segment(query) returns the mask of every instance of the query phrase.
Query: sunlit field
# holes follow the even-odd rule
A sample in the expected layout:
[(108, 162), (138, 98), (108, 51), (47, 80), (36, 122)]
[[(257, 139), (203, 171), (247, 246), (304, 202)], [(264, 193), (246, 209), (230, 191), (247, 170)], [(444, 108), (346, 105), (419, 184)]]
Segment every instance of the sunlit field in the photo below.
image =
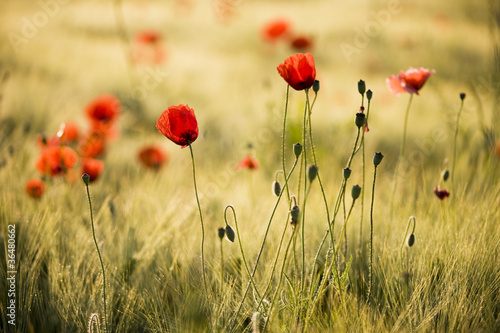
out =
[(469, 1), (462, 0), (316, 1), (212, 0), (130, 1), (61, 0), (0, 1), (0, 315), (0, 332), (500, 332), (500, 4), (497, 0)]

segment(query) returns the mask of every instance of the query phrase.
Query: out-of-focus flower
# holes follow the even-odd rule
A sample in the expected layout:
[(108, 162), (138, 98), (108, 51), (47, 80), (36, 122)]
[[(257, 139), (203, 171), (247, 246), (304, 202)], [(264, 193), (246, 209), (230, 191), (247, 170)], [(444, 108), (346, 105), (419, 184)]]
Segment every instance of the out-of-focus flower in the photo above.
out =
[(31, 197), (37, 199), (41, 197), (45, 190), (45, 184), (41, 179), (35, 178), (27, 181), (25, 189), (26, 189), (26, 193)]
[(314, 59), (312, 55), (308, 53), (304, 54), (300, 53), (297, 53), (286, 59), (283, 64), (278, 65), (277, 69), (280, 75), (293, 89), (298, 90), (302, 90), (310, 88), (315, 82), (316, 72)]
[(105, 151), (106, 145), (106, 141), (105, 136), (101, 133), (97, 131), (93, 131), (86, 136), (80, 143), (78, 147), (78, 152), (82, 157), (91, 158), (97, 157), (102, 155)]
[(37, 168), (42, 174), (50, 176), (55, 176), (60, 174), (64, 174), (67, 170), (71, 168), (76, 164), (78, 160), (78, 156), (70, 147), (64, 146), (60, 146), (56, 147), (48, 147), (42, 151), (41, 155), (35, 164)]
[(419, 91), (425, 83), (429, 76), (435, 73), (435, 70), (430, 70), (422, 67), (418, 68), (410, 67), (406, 72), (402, 71), (398, 74), (395, 74), (385, 79), (388, 88), (390, 92), (396, 96), (406, 92), (411, 93), (419, 94)]
[(313, 45), (312, 39), (306, 36), (297, 36), (291, 39), (291, 47), (296, 50), (302, 52), (311, 50)]
[(89, 177), (90, 182), (91, 182), (97, 179), (102, 171), (104, 167), (104, 162), (101, 161), (96, 159), (90, 158), (86, 158), (82, 159), (82, 173), (84, 174), (88, 174), (90, 178)]
[(62, 123), (57, 133), (57, 137), (61, 139), (62, 142), (67, 143), (74, 142), (78, 140), (79, 136), (79, 130), (77, 124), (73, 122), (67, 121), (69, 122)]
[(287, 20), (283, 19), (278, 19), (271, 21), (264, 26), (262, 30), (262, 35), (265, 40), (271, 41), (275, 41), (285, 36), (289, 33), (290, 29), (290, 24)]
[(443, 200), (448, 197), (449, 197), (450, 193), (445, 189), (440, 189), (439, 185), (437, 185), (434, 190), (434, 194), (440, 199)]
[(242, 169), (246, 169), (253, 170), (258, 168), (259, 167), (259, 163), (257, 159), (254, 158), (249, 155), (248, 155), (245, 157), (237, 164), (236, 169), (238, 170)]
[(36, 139), (36, 143), (40, 150), (44, 151), (43, 150), (49, 147), (57, 147), (61, 145), (61, 140), (59, 137), (55, 136), (47, 137), (44, 135), (38, 135)]
[(159, 32), (152, 30), (146, 30), (140, 32), (135, 36), (135, 40), (133, 54), (135, 60), (139, 62), (156, 63), (160, 63), (164, 61), (166, 56), (164, 49), (161, 44), (163, 37)]
[(157, 170), (161, 168), (164, 163), (168, 162), (168, 156), (166, 152), (157, 147), (153, 146), (146, 146), (140, 150), (138, 156), (139, 160), (145, 167), (150, 168)]
[(86, 110), (87, 115), (91, 121), (92, 127), (94, 131), (98, 131), (106, 135), (110, 132), (110, 130), (114, 124), (120, 112), (120, 102), (115, 96), (107, 94), (98, 96), (94, 99), (87, 105)]
[(196, 118), (193, 110), (187, 105), (181, 105), (175, 106), (171, 106), (161, 114), (157, 121), (156, 126), (160, 133), (161, 133), (173, 142), (179, 145), (183, 148), (194, 142), (198, 136), (198, 127)]

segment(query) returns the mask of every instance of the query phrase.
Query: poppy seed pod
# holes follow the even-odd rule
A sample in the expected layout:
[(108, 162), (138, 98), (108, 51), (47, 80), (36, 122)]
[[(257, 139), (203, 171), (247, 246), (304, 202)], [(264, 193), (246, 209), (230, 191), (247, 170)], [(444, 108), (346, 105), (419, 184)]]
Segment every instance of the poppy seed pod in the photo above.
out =
[(275, 194), (278, 198), (281, 192), (281, 187), (279, 182), (278, 181), (274, 181), (273, 184), (273, 190), (274, 196)]
[(408, 247), (412, 247), (415, 241), (415, 236), (413, 233), (409, 235), (406, 241), (406, 243)]
[(316, 177), (318, 173), (318, 167), (315, 165), (310, 165), (308, 171), (308, 177), (310, 182), (312, 182)]
[(365, 114), (360, 112), (358, 112), (357, 114), (356, 112), (355, 123), (358, 128), (361, 128), (365, 123)]
[(378, 152), (374, 154), (373, 161), (374, 165), (377, 166), (380, 164), (384, 156), (383, 156), (381, 152)]
[(359, 80), (358, 83), (358, 91), (362, 96), (365, 93), (366, 89), (365, 81), (361, 80)]
[(315, 80), (312, 87), (313, 91), (317, 94), (320, 89), (320, 82), (317, 80)]
[(359, 185), (354, 185), (352, 188), (351, 194), (354, 201), (355, 200), (359, 197), (359, 196), (361, 192), (361, 188), (362, 189)]
[(82, 179), (85, 184), (86, 185), (88, 186), (89, 185), (90, 177), (87, 173), (85, 173), (82, 175)]
[(293, 145), (293, 150), (296, 157), (297, 158), (301, 155), (302, 149), (302, 145), (299, 143), (297, 143)]
[(290, 212), (291, 216), (291, 223), (294, 227), (297, 223), (299, 218), (300, 213), (300, 209), (298, 205), (294, 205), (291, 210)]
[(370, 89), (366, 91), (367, 100), (370, 101), (372, 99), (373, 93)]
[(225, 234), (226, 236), (229, 241), (234, 242), (235, 238), (235, 234), (234, 231), (230, 225), (226, 225), (225, 230)]
[(352, 170), (348, 168), (344, 168), (343, 171), (343, 178), (346, 180), (350, 177)]
[(460, 93), (460, 95), (459, 95), (461, 100), (464, 100), (466, 96), (466, 94), (464, 93)]
[(449, 178), (450, 173), (448, 169), (444, 169), (441, 174), (441, 179), (442, 177), (443, 181), (447, 181)]
[(220, 239), (221, 241), (224, 238), (225, 234), (225, 229), (221, 227), (219, 228), (218, 229), (218, 236)]

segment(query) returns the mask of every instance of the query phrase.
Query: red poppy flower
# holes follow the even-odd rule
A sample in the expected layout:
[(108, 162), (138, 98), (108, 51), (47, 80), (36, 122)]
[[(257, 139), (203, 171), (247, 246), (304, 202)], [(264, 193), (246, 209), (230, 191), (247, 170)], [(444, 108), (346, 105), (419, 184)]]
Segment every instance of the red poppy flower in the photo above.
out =
[(45, 185), (43, 181), (41, 179), (35, 178), (36, 179), (31, 179), (27, 181), (26, 186), (26, 191), (29, 196), (33, 198), (37, 199), (41, 197), (45, 190)]
[(450, 193), (445, 189), (440, 189), (439, 185), (437, 185), (434, 190), (434, 194), (440, 199), (443, 200), (448, 197), (449, 197)]
[(277, 68), (278, 72), (283, 78), (293, 89), (297, 90), (301, 90), (310, 88), (313, 84), (315, 80), (316, 72), (315, 66), (314, 59), (312, 55), (308, 53), (304, 54), (300, 53), (297, 53), (288, 58), (284, 62), (284, 64), (280, 64)]
[(81, 141), (78, 147), (78, 152), (82, 157), (91, 158), (101, 156), (105, 152), (106, 144), (105, 136), (101, 133), (97, 131), (93, 131), (86, 137)]
[(70, 147), (64, 146), (60, 146), (56, 147), (48, 147), (42, 151), (41, 157), (37, 160), (36, 165), (37, 169), (43, 174), (51, 176), (54, 176), (65, 173), (67, 169), (71, 168), (76, 164), (78, 160), (78, 156)]
[(262, 31), (263, 38), (270, 41), (274, 41), (285, 35), (289, 32), (290, 28), (290, 23), (287, 21), (283, 19), (278, 19), (273, 21), (272, 21), (265, 25)]
[(139, 160), (145, 167), (150, 168), (157, 170), (161, 168), (164, 163), (168, 162), (168, 155), (163, 151), (157, 147), (153, 146), (149, 146), (142, 148), (139, 152), (138, 156)]
[(291, 44), (292, 48), (298, 51), (304, 51), (309, 50), (311, 49), (313, 44), (311, 38), (309, 38), (305, 36), (296, 36), (298, 37), (294, 37), (291, 41)]
[(181, 104), (177, 106), (171, 106), (161, 114), (156, 123), (156, 128), (164, 135), (173, 142), (185, 148), (196, 140), (198, 136), (198, 127), (196, 118), (193, 110), (187, 105), (185, 106)]
[(97, 179), (102, 171), (104, 167), (104, 162), (91, 158), (86, 158), (82, 159), (82, 174), (86, 173), (87, 174), (88, 174), (90, 178), (89, 179), (91, 182)]
[(105, 94), (97, 97), (88, 104), (86, 108), (86, 112), (92, 123), (92, 128), (101, 132), (106, 135), (108, 131), (111, 128), (120, 112), (120, 103), (118, 99), (112, 95)]
[(57, 133), (57, 137), (61, 139), (61, 141), (66, 142), (73, 142), (78, 140), (79, 136), (79, 130), (77, 125), (73, 122), (66, 122), (61, 124), (58, 132)]
[(244, 169), (246, 168), (247, 169), (253, 170), (258, 168), (259, 166), (259, 164), (258, 160), (248, 155), (241, 160), (236, 167), (237, 170)]
[(157, 44), (162, 38), (161, 34), (155, 31), (151, 30), (147, 30), (137, 33), (137, 34), (135, 38), (136, 41), (143, 44)]
[(419, 90), (420, 90), (430, 75), (434, 74), (436, 70), (431, 70), (424, 68), (415, 68), (411, 67), (405, 72), (402, 71), (398, 74), (396, 74), (386, 78), (386, 83), (390, 92), (396, 96), (406, 92), (410, 93), (414, 93), (418, 95)]

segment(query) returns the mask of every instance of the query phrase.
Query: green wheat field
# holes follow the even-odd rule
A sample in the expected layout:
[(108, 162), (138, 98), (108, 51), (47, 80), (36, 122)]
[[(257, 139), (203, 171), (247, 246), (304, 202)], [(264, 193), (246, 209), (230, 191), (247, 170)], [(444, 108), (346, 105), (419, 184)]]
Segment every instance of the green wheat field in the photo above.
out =
[[(500, 5), (499, 1), (363, 0), (347, 1), (185, 0), (1, 0), (0, 5), (0, 294), (0, 332), (500, 332)], [(46, 174), (36, 166), (63, 123), (73, 122), (83, 138), (92, 126), (86, 111), (90, 102), (102, 95), (113, 95), (121, 104), (103, 153), (96, 157), (103, 169), (87, 188), (81, 177), (83, 162), (80, 142), (67, 145), (79, 156), (75, 164), (57, 169), (57, 175)], [(195, 113), (200, 134), (190, 147), (182, 149), (156, 130), (156, 120), (169, 106), (187, 104)], [(320, 91), (295, 91), (279, 75), (276, 67), (297, 52), (313, 54)], [(412, 67), (435, 70), (418, 93), (395, 96), (387, 89), (386, 78)], [(167, 160), (149, 169), (138, 156), (142, 148), (153, 145), (163, 152)], [(287, 33), (276, 38), (266, 35), (266, 27), (277, 20), (287, 22)], [(361, 105), (369, 112), (367, 133), (354, 122)], [(44, 180), (40, 194), (26, 190), (29, 179)], [(373, 94), (370, 100), (357, 89), (360, 79)], [(353, 201), (350, 189), (355, 185), (363, 187), (360, 197)], [(316, 163), (319, 177), (308, 180), (309, 166)], [(374, 174), (373, 156), (378, 151), (384, 155)], [(154, 32), (158, 41), (137, 37), (143, 31)], [(293, 47), (291, 40), (300, 35), (309, 43)], [(437, 186), (450, 194), (441, 200), (434, 192)], [(302, 143), (303, 153), (296, 158), (293, 145)], [(407, 127), (404, 131), (405, 111), (411, 97)], [(351, 176), (344, 182), (343, 169), (349, 164)], [(246, 157), (254, 158), (259, 164), (250, 169)], [(400, 155), (404, 132), (406, 136), (405, 156)], [(194, 184), (191, 148), (195, 162), (196, 180)], [(300, 210), (298, 220), (293, 216), (295, 203)]]

